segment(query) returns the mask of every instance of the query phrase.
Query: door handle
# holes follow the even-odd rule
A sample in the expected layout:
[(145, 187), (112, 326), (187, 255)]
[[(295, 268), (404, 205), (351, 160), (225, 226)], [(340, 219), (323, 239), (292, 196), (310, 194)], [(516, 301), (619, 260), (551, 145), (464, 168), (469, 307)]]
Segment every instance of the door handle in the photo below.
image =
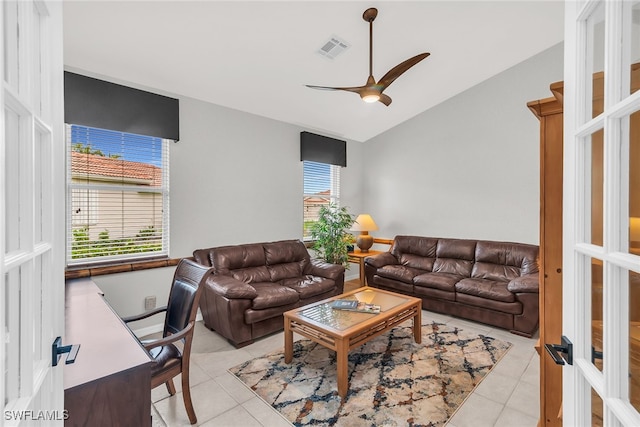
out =
[(62, 342), (61, 337), (57, 337), (54, 341), (52, 345), (52, 366), (57, 366), (57, 365), (62, 354), (69, 353), (65, 361), (65, 364), (69, 364), (74, 363), (78, 353), (81, 344), (76, 345), (72, 345), (62, 346), (61, 343)]
[(561, 344), (545, 344), (545, 349), (557, 365), (565, 365), (565, 363), (571, 365), (573, 364), (573, 346), (570, 340), (565, 336), (561, 336)]

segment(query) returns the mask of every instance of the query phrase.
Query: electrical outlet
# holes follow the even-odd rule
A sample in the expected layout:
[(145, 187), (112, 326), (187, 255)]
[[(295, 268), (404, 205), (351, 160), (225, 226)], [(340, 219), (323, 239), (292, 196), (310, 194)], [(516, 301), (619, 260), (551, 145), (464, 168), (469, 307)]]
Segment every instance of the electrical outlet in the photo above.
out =
[(156, 308), (156, 296), (147, 296), (144, 301), (145, 310), (151, 310), (155, 308)]

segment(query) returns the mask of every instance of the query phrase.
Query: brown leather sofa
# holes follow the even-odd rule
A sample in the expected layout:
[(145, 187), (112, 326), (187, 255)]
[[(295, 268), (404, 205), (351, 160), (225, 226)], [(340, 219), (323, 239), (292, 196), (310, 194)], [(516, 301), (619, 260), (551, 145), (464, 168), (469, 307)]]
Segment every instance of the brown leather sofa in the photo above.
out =
[(214, 274), (208, 278), (205, 288), (200, 300), (200, 307), (204, 320), (205, 326), (228, 339), (234, 346), (239, 347), (252, 343), (256, 339), (283, 329), (284, 325), (283, 313), (288, 310), (343, 293), (345, 267), (311, 259), (305, 245), (299, 240), (245, 244), (194, 250), (193, 256), (197, 262), (214, 268)]
[(365, 258), (365, 269), (368, 285), (421, 298), (424, 309), (456, 316), (484, 323), (506, 329), (516, 334), (531, 337), (538, 329), (539, 311), (538, 246), (519, 243), (435, 238), (415, 236), (396, 236), (389, 252)]

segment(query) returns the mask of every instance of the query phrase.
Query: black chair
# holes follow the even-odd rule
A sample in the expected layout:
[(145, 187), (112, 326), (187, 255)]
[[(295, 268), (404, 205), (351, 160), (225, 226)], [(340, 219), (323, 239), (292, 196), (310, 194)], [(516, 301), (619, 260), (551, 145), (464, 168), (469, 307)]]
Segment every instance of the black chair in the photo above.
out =
[[(151, 385), (152, 389), (164, 383), (170, 395), (174, 395), (176, 391), (173, 381), (174, 377), (182, 373), (182, 390), (185, 407), (191, 424), (196, 424), (197, 418), (191, 400), (189, 381), (189, 362), (196, 316), (199, 300), (204, 284), (211, 268), (196, 263), (189, 259), (182, 259), (177, 266), (171, 287), (167, 306), (161, 307), (140, 315), (123, 318), (125, 323), (143, 319), (162, 312), (166, 312), (162, 339), (141, 342), (154, 361), (151, 371)], [(178, 340), (183, 342), (182, 352), (175, 344)]]

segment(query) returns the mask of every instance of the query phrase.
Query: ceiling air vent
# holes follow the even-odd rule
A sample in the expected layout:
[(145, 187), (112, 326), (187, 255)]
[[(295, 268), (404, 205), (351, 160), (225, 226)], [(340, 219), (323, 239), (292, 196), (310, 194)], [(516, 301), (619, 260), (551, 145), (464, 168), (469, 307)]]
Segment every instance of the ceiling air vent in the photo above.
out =
[(338, 37), (334, 35), (329, 38), (329, 39), (318, 51), (318, 53), (330, 59), (334, 59), (336, 57), (345, 50), (350, 47), (349, 43)]

